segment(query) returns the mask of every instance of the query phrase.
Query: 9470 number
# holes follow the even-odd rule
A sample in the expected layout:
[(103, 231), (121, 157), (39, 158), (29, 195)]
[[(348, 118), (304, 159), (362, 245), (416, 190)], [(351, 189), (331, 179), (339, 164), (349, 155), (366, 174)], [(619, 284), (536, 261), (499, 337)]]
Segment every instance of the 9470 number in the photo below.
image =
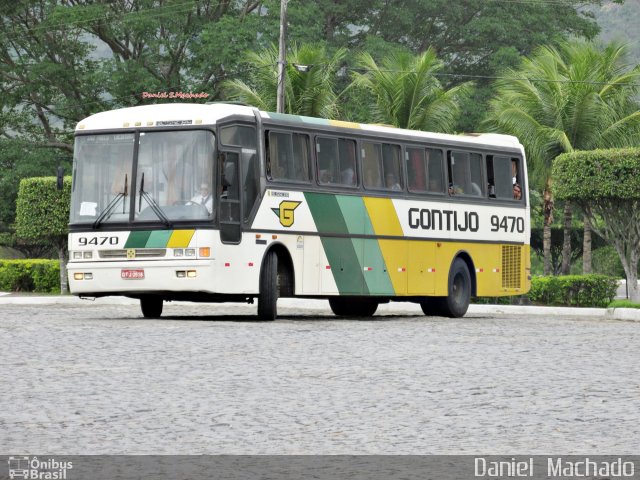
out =
[(491, 231), (495, 232), (499, 231), (508, 232), (514, 232), (523, 233), (525, 229), (524, 220), (522, 217), (508, 216), (503, 216), (491, 215)]
[(98, 236), (89, 238), (85, 237), (81, 237), (77, 240), (80, 246), (96, 245), (117, 245), (119, 240), (117, 236), (103, 236), (97, 237)]

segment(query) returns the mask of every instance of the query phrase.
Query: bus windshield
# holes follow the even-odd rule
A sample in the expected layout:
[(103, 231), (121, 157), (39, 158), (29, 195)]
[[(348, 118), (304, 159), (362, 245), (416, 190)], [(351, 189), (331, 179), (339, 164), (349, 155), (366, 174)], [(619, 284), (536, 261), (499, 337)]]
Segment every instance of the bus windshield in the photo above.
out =
[[(74, 163), (74, 180), (71, 209), (71, 223), (91, 223), (96, 227), (104, 223), (158, 222), (170, 225), (173, 221), (206, 220), (211, 219), (216, 208), (212, 190), (215, 152), (214, 135), (208, 130), (185, 131), (163, 131), (117, 134), (85, 135), (76, 137)], [(136, 138), (138, 142), (137, 155), (134, 159)]]

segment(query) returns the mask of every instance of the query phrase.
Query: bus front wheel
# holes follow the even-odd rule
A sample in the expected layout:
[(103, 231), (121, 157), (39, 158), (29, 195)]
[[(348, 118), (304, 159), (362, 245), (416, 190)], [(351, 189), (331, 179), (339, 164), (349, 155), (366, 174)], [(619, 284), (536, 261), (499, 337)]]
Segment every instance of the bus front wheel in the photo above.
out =
[(453, 263), (450, 270), (448, 282), (448, 295), (445, 297), (433, 298), (433, 314), (455, 318), (464, 316), (468, 309), (470, 302), (472, 284), (468, 266), (465, 261), (460, 258), (456, 258)]
[(274, 320), (277, 316), (277, 302), (279, 293), (278, 276), (278, 258), (276, 252), (270, 251), (265, 258), (260, 278), (259, 286), (258, 309), (258, 315), (259, 319), (269, 321)]
[(143, 316), (146, 318), (158, 318), (161, 316), (163, 309), (163, 300), (161, 297), (153, 296), (149, 296), (140, 298), (140, 304)]

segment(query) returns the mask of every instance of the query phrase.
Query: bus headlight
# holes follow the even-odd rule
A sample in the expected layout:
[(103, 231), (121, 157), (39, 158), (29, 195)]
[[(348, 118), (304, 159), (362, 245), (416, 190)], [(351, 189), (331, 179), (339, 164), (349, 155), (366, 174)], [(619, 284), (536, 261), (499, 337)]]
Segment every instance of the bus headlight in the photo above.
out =
[(78, 259), (82, 259), (82, 252), (74, 251), (73, 254), (73, 258), (74, 260)]
[(174, 249), (173, 252), (174, 257), (183, 257), (184, 253), (184, 250), (182, 249)]
[(185, 255), (188, 257), (195, 257), (196, 253), (195, 249), (191, 248), (187, 248), (189, 249), (185, 249)]
[(83, 258), (86, 259), (92, 259), (92, 256), (93, 252), (91, 251), (87, 251), (83, 252)]

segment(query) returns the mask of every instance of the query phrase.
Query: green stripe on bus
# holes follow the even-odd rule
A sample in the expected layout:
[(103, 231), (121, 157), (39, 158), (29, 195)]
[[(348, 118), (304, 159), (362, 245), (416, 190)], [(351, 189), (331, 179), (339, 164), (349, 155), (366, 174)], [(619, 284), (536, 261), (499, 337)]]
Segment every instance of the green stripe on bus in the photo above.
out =
[(337, 201), (345, 221), (348, 233), (353, 234), (362, 234), (373, 235), (374, 232), (363, 201), (361, 197), (349, 196), (336, 196)]
[(150, 231), (132, 231), (129, 235), (124, 248), (144, 248), (152, 232)]
[(315, 223), (317, 230), (320, 234), (329, 233), (347, 235), (349, 231), (335, 195), (327, 194), (305, 193), (305, 198), (308, 204)]
[[(353, 243), (367, 289), (370, 294), (389, 295), (395, 294), (378, 241), (374, 239), (353, 239)], [(337, 200), (342, 212), (349, 233), (353, 235), (374, 235), (373, 227), (363, 199), (355, 196), (336, 196)]]
[(157, 231), (152, 231), (145, 245), (146, 248), (165, 248), (174, 230), (159, 230)]
[(309, 207), (318, 231), (321, 235), (321, 241), (339, 292), (343, 294), (368, 294), (363, 275), (363, 270), (358, 257), (358, 252), (361, 252), (358, 239), (327, 237), (322, 234), (328, 234), (349, 235), (349, 230), (336, 196), (328, 194), (305, 193), (305, 198)]

